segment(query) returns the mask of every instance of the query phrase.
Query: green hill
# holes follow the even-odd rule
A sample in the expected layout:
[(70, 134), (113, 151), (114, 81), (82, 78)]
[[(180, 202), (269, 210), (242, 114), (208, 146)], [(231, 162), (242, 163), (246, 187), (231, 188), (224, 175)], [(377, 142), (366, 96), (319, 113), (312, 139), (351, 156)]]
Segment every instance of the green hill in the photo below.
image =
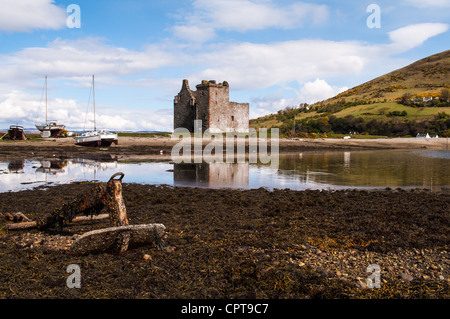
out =
[(450, 105), (449, 100), (450, 78), (450, 49), (420, 60), (400, 69), (379, 77), (343, 92), (332, 98), (301, 108), (288, 108), (260, 118), (250, 120), (250, 126), (256, 128), (264, 127), (269, 128), (276, 127), (280, 128), (282, 134), (290, 136), (304, 136), (309, 133), (325, 134), (329, 136), (335, 134), (348, 134), (350, 131), (363, 134), (395, 136), (415, 135), (426, 131), (432, 133), (443, 135), (450, 134)]
[(408, 93), (422, 97), (429, 96), (438, 96), (442, 89), (450, 89), (450, 50), (448, 50), (417, 61), (403, 68), (399, 69), (343, 92), (336, 96), (320, 103), (332, 103), (343, 99), (347, 101), (369, 100), (382, 102), (386, 99), (388, 101), (395, 101), (403, 96), (403, 94)]

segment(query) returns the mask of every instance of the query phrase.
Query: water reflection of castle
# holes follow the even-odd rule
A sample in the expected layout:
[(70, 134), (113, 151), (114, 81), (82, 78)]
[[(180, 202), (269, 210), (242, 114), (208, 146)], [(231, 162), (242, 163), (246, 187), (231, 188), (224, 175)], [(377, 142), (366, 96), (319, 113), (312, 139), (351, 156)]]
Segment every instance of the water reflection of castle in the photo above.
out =
[(249, 163), (212, 163), (190, 164), (181, 163), (183, 164), (174, 164), (174, 185), (193, 185), (205, 187), (248, 187), (249, 183)]

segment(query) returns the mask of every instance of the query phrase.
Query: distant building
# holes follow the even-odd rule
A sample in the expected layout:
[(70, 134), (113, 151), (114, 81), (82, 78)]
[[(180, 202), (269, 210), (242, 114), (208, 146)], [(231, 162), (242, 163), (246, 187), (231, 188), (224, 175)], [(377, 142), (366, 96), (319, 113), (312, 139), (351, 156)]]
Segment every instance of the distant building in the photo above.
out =
[(192, 132), (194, 131), (194, 120), (202, 120), (202, 131), (208, 130), (213, 133), (224, 132), (249, 132), (249, 103), (238, 103), (229, 101), (229, 86), (226, 81), (218, 84), (214, 81), (204, 81), (196, 86), (197, 91), (192, 91), (189, 87), (188, 80), (184, 79), (181, 90), (174, 99), (174, 129), (181, 128), (185, 128)]
[(422, 134), (418, 133), (416, 136), (416, 138), (430, 138), (430, 135), (428, 133), (424, 134)]

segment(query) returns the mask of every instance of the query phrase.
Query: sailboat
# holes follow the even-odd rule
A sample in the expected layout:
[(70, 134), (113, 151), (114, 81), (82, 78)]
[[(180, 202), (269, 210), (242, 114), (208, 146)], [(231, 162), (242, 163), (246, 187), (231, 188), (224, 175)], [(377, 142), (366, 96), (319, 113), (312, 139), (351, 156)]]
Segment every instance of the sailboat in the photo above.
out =
[(45, 76), (45, 80), (46, 102), (46, 114), (45, 123), (39, 123), (41, 124), (36, 123), (35, 125), (38, 130), (41, 131), (41, 137), (45, 138), (52, 137), (57, 137), (61, 136), (62, 132), (65, 128), (65, 125), (58, 125), (55, 121), (51, 121), (49, 122), (47, 118), (48, 101), (47, 94), (47, 76)]
[(96, 124), (95, 109), (95, 79), (93, 74), (92, 80), (93, 94), (94, 118), (94, 130), (92, 131), (86, 132), (74, 137), (76, 145), (85, 146), (94, 146), (92, 147), (101, 146), (110, 146), (113, 142), (116, 146), (118, 143), (118, 134), (105, 130), (97, 130)]

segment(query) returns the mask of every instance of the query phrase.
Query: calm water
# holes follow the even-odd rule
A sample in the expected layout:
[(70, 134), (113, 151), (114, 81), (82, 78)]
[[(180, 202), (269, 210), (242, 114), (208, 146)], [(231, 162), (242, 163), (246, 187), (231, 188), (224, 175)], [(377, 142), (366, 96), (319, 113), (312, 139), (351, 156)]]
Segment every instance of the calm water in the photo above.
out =
[(175, 164), (168, 162), (149, 161), (145, 162), (122, 162), (112, 159), (107, 162), (101, 162), (83, 159), (65, 160), (23, 160), (7, 162), (0, 162), (0, 192), (17, 191), (37, 187), (81, 181), (108, 181), (111, 175), (119, 171), (125, 173), (124, 183), (160, 184), (208, 187), (256, 188), (263, 187), (271, 188), (314, 189), (409, 187), (422, 187), (433, 189), (450, 186), (450, 151), (427, 151), (372, 151), (334, 152), (309, 152), (280, 155), (279, 168), (275, 170), (269, 166), (245, 163), (228, 164), (224, 163), (206, 164)]

